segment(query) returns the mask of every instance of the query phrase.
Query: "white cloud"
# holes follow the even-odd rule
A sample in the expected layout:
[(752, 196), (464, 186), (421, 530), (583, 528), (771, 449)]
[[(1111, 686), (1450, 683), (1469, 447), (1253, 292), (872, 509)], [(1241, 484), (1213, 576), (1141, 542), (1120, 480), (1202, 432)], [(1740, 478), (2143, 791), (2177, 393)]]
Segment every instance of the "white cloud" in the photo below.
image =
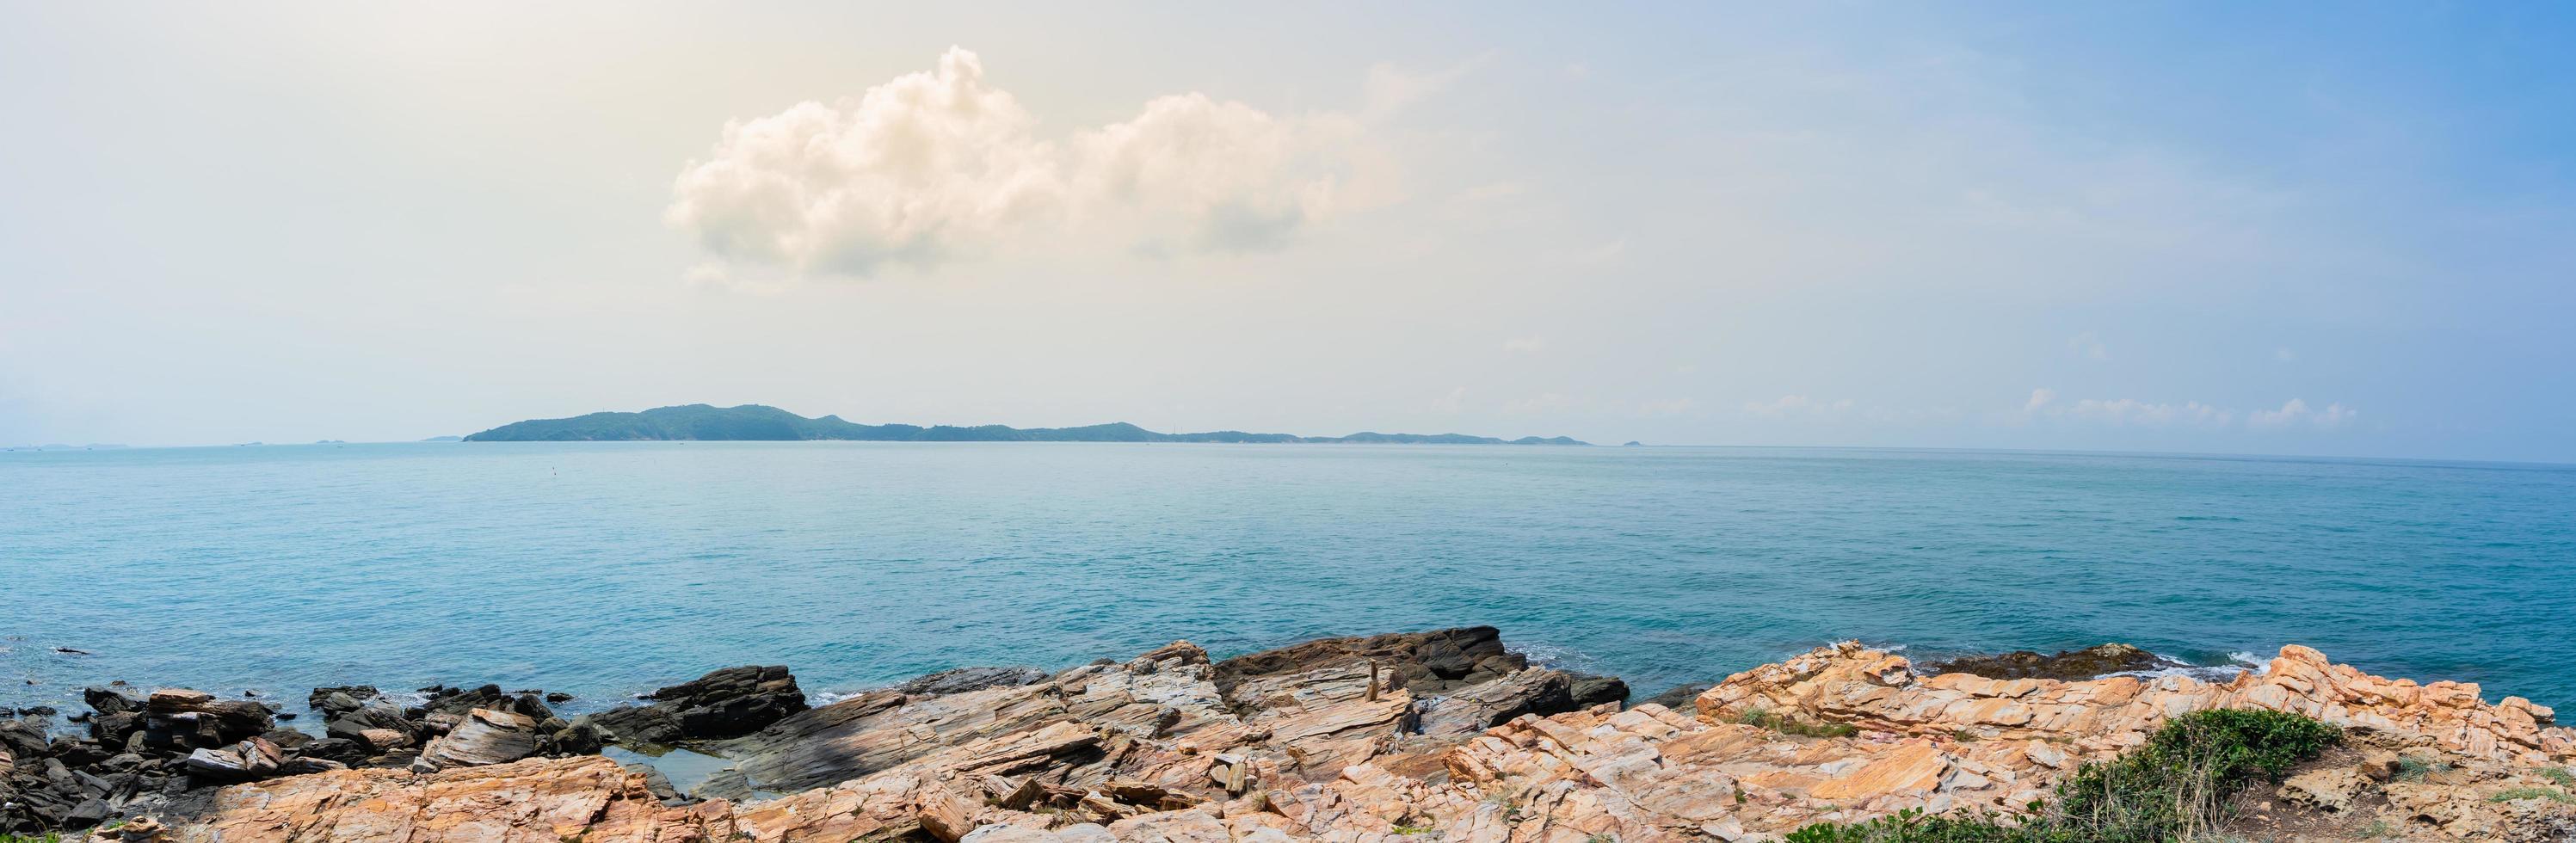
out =
[(2338, 403), (2331, 403), (2323, 409), (2312, 409), (2302, 399), (2292, 398), (2276, 410), (2256, 410), (2248, 416), (2248, 426), (2266, 429), (2280, 429), (2306, 425), (2322, 429), (2335, 429), (2350, 421), (2356, 413)]
[(1820, 401), (1801, 394), (1791, 394), (1768, 401), (1748, 401), (1743, 407), (1748, 414), (1765, 418), (1788, 418), (1792, 417), (1823, 418), (1839, 417), (1853, 408), (1856, 403), (1849, 398), (1831, 401)]
[(1534, 336), (1517, 337), (1506, 340), (1503, 345), (1503, 349), (1508, 352), (1523, 353), (1533, 353), (1541, 351), (1547, 347), (1547, 343), (1544, 337)]
[[(952, 47), (930, 71), (907, 74), (832, 104), (808, 101), (776, 114), (728, 124), (707, 158), (690, 162), (675, 182), (665, 220), (693, 237), (715, 259), (690, 273), (701, 281), (753, 268), (796, 276), (823, 274), (870, 276), (895, 263), (921, 267), (1004, 246), (1023, 235), (1077, 230), (1087, 239), (1124, 240), (1168, 252), (1167, 241), (1202, 250), (1274, 249), (1317, 220), (1383, 200), (1388, 164), (1366, 143), (1360, 119), (1328, 113), (1282, 116), (1194, 92), (1154, 98), (1133, 118), (1051, 140), (1037, 135), (1038, 119), (1013, 96), (988, 84), (976, 54)], [(1373, 73), (1371, 99), (1426, 96), (1436, 85)]]
[(2068, 417), (2126, 426), (2182, 426), (2224, 427), (2234, 419), (2235, 412), (2192, 401), (2176, 404), (2123, 399), (2081, 399), (2063, 410)]
[(2328, 430), (2342, 426), (2354, 416), (2353, 411), (2336, 402), (2321, 410), (2311, 409), (2303, 400), (2292, 398), (2276, 410), (2255, 410), (2247, 413), (2194, 401), (2175, 403), (2145, 401), (2131, 398), (2082, 399), (2069, 403), (2059, 403), (2055, 392), (2046, 388), (2035, 388), (2018, 413), (2008, 415), (2007, 422), (2018, 425), (2037, 418), (2072, 420), (2108, 424), (2116, 426), (2230, 428), (2242, 417), (2246, 429), (2278, 429), (2302, 425)]

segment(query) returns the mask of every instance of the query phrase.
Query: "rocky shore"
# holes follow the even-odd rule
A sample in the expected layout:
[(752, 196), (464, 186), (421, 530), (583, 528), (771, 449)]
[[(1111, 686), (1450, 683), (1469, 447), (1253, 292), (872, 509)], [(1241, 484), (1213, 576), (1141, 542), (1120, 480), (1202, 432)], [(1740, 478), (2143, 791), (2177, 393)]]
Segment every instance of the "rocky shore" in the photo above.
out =
[[(602, 713), (565, 718), (543, 692), (431, 687), (403, 700), (366, 686), (313, 689), (299, 713), (271, 700), (221, 698), (188, 689), (90, 688), (76, 733), (50, 734), (41, 720), (0, 721), (0, 831), (138, 841), (913, 841), (917, 843), (1215, 843), (1234, 840), (1545, 841), (1776, 840), (1807, 826), (1900, 814), (2009, 815), (2043, 799), (2078, 768), (2134, 750), (2175, 717), (2218, 708), (2292, 712), (2343, 728), (2336, 748), (2239, 797), (2228, 829), (2249, 839), (2576, 840), (2576, 734), (2520, 696), (2487, 703), (2477, 685), (2375, 678), (2299, 646), (2228, 682), (2150, 673), (2152, 655), (2116, 645), (2058, 654), (2019, 653), (1925, 665), (1848, 642), (1636, 703), (1620, 681), (1532, 665), (1486, 627), (1315, 641), (1219, 661), (1189, 642), (1059, 671), (1014, 667), (956, 669), (814, 707), (787, 666), (727, 667)], [(723, 773), (674, 785), (658, 771), (601, 755), (672, 747), (724, 758)], [(297, 714), (319, 718), (323, 738), (279, 726)]]

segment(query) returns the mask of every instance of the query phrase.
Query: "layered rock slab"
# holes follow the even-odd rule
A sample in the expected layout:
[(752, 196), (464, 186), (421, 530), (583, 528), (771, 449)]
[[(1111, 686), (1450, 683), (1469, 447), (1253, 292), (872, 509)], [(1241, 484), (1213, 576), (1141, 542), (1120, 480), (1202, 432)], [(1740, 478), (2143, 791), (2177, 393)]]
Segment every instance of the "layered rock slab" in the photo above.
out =
[[(1812, 821), (1858, 821), (1910, 808), (1938, 812), (2019, 808), (2087, 759), (2109, 757), (2168, 718), (2200, 707), (2249, 706), (2302, 710), (2346, 724), (2370, 751), (2417, 754), (2335, 761), (2365, 778), (2306, 770), (2277, 798), (2343, 806), (2318, 810), (2386, 812), (2400, 833), (2505, 840), (2564, 818), (2567, 806), (2521, 794), (2570, 760), (2566, 731), (2525, 700), (2486, 704), (2467, 686), (2374, 678), (2289, 647), (2265, 674), (2225, 683), (2122, 677), (2085, 682), (1918, 675), (1900, 657), (1843, 644), (1735, 676), (1702, 695), (1699, 711), (1605, 705), (1546, 716), (1524, 714), (1455, 742), (1432, 742), (1416, 728), (1429, 700), (1381, 685), (1372, 699), (1365, 665), (1341, 664), (1241, 679), (1221, 692), (1203, 652), (1179, 643), (1123, 664), (1085, 666), (1033, 685), (919, 699), (888, 698), (812, 720), (834, 727), (874, 723), (828, 736), (874, 769), (781, 798), (666, 808), (653, 801), (641, 777), (595, 759), (536, 760), (415, 777), (395, 770), (328, 773), (227, 788), (218, 804), (178, 827), (194, 841), (326, 840), (970, 840), (982, 843), (1294, 840), (1654, 841), (1771, 839)], [(1852, 737), (1814, 738), (1731, 721), (1750, 707), (1805, 721), (1854, 723)], [(2399, 769), (2435, 763), (2445, 772), (2410, 780)]]

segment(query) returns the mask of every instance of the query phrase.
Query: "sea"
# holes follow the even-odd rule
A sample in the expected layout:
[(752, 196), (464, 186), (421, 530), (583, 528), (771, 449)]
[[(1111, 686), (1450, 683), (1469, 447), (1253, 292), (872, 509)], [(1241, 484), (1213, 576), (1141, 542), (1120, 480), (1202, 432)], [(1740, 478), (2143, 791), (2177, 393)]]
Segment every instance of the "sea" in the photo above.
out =
[(1066, 667), (1189, 639), (1221, 657), (1323, 636), (1486, 624), (1541, 662), (1626, 678), (1640, 698), (1852, 638), (1927, 659), (1949, 654), (2128, 642), (2209, 671), (2258, 663), (2293, 642), (2381, 675), (2480, 682), (2487, 697), (2576, 705), (2576, 659), (2559, 650), (2576, 630), (2576, 466), (2136, 454), (1738, 448), (1016, 443), (354, 443), (350, 444), (0, 453), (0, 707), (80, 709), (80, 688), (111, 681), (283, 698), (291, 711), (317, 685), (498, 685), (569, 692), (588, 711), (727, 665), (785, 664), (822, 699), (960, 665)]

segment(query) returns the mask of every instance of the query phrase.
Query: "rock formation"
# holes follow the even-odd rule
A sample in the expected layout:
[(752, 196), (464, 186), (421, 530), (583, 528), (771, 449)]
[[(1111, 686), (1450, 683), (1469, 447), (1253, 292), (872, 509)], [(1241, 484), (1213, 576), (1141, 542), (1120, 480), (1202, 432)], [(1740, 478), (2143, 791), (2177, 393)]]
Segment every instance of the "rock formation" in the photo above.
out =
[(644, 698), (656, 701), (646, 706), (623, 706), (587, 719), (619, 742), (657, 744), (741, 737), (808, 709), (808, 702), (789, 670), (783, 666), (748, 666), (719, 669), (692, 681), (660, 689)]
[(232, 785), (158, 817), (150, 839), (189, 841), (881, 841), (1123, 843), (1443, 840), (1559, 843), (1774, 839), (1813, 821), (1856, 821), (1908, 809), (1938, 812), (2021, 808), (2079, 765), (2135, 746), (2169, 717), (2212, 707), (2257, 707), (2300, 712), (2346, 727), (2347, 744), (2255, 796), (2243, 819), (2277, 839), (2343, 835), (2374, 819), (2382, 836), (2430, 839), (2544, 840), (2576, 825), (2563, 782), (2576, 740), (2545, 708), (2513, 696), (2489, 705), (2472, 684), (2379, 679), (2290, 646), (2263, 671), (2220, 684), (2188, 678), (1992, 679), (1958, 671), (1925, 677), (1905, 658), (1845, 643), (1737, 674), (1701, 693), (1690, 711), (1654, 703), (1567, 708), (1575, 679), (1455, 645), (1479, 636), (1435, 632), (1403, 640), (1345, 639), (1217, 663), (1185, 641), (1122, 662), (1085, 665), (1037, 681), (939, 693), (887, 689), (789, 716), (747, 737), (708, 745), (739, 760), (735, 798), (665, 806), (644, 775), (597, 757), (535, 759), (418, 773), (402, 769), (346, 769)]

